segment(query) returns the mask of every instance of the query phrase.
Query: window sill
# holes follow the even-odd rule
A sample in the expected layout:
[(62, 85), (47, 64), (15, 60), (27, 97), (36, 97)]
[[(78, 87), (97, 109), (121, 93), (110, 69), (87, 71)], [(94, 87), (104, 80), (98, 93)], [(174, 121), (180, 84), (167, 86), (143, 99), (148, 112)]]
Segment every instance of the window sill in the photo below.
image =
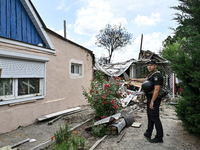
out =
[(22, 103), (23, 104), (24, 103), (33, 102), (33, 100), (42, 99), (46, 96), (35, 96), (37, 97), (32, 97), (20, 99), (13, 100), (1, 101), (0, 102), (0, 106), (5, 105), (11, 104), (15, 104), (16, 102), (16, 105)]

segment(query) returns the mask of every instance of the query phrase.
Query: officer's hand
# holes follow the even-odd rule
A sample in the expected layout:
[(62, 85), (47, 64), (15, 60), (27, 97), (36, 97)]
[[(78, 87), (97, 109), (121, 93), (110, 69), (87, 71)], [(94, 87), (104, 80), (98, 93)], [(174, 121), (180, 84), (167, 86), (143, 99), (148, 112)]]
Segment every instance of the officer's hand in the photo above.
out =
[(150, 105), (150, 109), (154, 110), (152, 109), (154, 109), (153, 104), (154, 106), (154, 102), (151, 102)]

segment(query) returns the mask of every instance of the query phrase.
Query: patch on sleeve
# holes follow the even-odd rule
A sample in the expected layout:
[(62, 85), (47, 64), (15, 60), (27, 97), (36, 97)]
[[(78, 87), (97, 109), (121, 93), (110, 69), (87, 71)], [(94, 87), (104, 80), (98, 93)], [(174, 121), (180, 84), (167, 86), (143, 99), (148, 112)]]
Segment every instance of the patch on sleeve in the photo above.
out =
[(158, 81), (158, 76), (155, 76), (154, 79), (156, 81)]

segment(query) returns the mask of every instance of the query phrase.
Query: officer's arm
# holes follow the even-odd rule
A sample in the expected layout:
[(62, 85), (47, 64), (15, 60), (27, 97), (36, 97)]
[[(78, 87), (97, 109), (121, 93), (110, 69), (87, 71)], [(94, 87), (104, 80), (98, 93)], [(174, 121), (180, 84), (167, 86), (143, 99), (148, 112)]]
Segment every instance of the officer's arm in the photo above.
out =
[(146, 78), (141, 78), (139, 79), (133, 78), (128, 79), (131, 81), (135, 81), (143, 83), (145, 80), (146, 82)]
[(154, 102), (156, 99), (159, 93), (160, 87), (160, 85), (155, 85), (154, 87), (154, 91), (152, 97), (150, 105), (150, 109), (154, 109), (153, 106)]

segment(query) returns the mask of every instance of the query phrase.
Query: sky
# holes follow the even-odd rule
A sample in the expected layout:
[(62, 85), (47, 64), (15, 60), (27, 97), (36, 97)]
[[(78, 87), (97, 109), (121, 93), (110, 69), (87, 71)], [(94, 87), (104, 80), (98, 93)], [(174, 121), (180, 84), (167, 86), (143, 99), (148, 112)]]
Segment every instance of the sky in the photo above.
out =
[(102, 57), (108, 57), (108, 51), (102, 48), (95, 45), (96, 38), (95, 37), (101, 29), (105, 28), (106, 24), (117, 25), (122, 24), (128, 32), (132, 34), (132, 44), (127, 46), (120, 51), (113, 52), (113, 56), (111, 60), (113, 63), (126, 61), (133, 58), (138, 60), (138, 55), (140, 50), (141, 34), (143, 34), (143, 39), (142, 50), (150, 50), (153, 52), (158, 53), (162, 48), (162, 41), (167, 38), (168, 35), (173, 35), (173, 31), (169, 28), (176, 28), (177, 26), (176, 21), (172, 20), (176, 11), (170, 8), (172, 6), (176, 6), (179, 4), (178, 0), (109, 0), (32, 0), (34, 5), (41, 17), (46, 26), (50, 29), (59, 34), (63, 36), (64, 32), (63, 21), (66, 20), (67, 32), (67, 38), (72, 41), (76, 43), (85, 47), (93, 52), (97, 58)]

